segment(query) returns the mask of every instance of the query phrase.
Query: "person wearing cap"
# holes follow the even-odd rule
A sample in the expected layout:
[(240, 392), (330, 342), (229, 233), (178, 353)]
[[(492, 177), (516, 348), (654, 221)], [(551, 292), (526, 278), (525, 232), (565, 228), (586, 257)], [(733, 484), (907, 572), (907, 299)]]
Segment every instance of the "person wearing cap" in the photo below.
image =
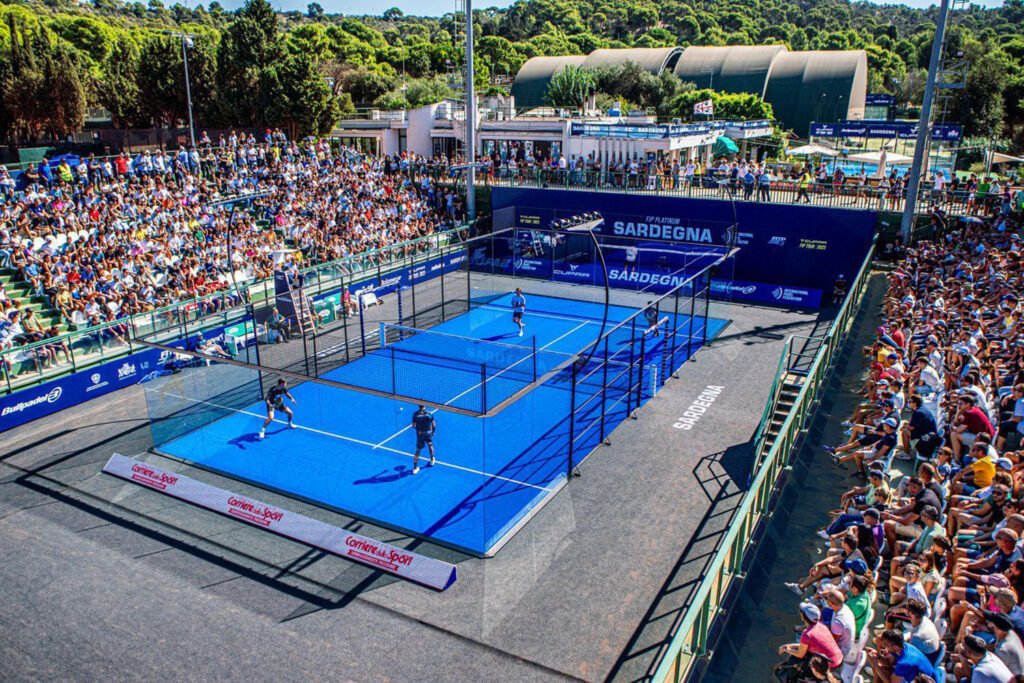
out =
[[(1012, 623), (1008, 616), (1002, 613), (985, 611), (984, 632), (992, 635), (995, 641), (992, 652), (1010, 671), (1014, 676), (1024, 674), (1024, 645), (1018, 635), (1014, 632)], [(982, 627), (979, 625), (974, 628), (973, 632), (980, 635)]]
[(988, 651), (985, 640), (974, 634), (965, 637), (950, 658), (953, 663), (953, 671), (958, 680), (967, 679), (974, 683), (1012, 683), (1014, 676), (1002, 661), (992, 653)]
[(921, 675), (929, 676), (934, 679), (936, 675), (934, 666), (920, 650), (905, 640), (902, 633), (894, 629), (886, 629), (875, 640), (876, 648), (866, 648), (867, 661), (874, 675), (874, 680), (889, 683), (913, 683)]
[[(987, 530), (1003, 520), (1003, 507), (1010, 493), (1009, 487), (1001, 483), (994, 483), (991, 487), (979, 491), (979, 502), (973, 503), (962, 501), (959, 507), (952, 509), (949, 521), (949, 528), (952, 536), (962, 530)], [(1009, 461), (1004, 458), (1000, 458), (996, 463), (997, 467), (1008, 467)]]
[(811, 655), (817, 654), (824, 657), (828, 660), (830, 668), (835, 669), (843, 664), (843, 656), (839, 646), (828, 627), (821, 622), (821, 612), (817, 605), (811, 602), (801, 602), (800, 607), (801, 618), (805, 626), (798, 643), (782, 645), (777, 652), (781, 656), (789, 656), (791, 664), (799, 665), (808, 661)]
[(897, 437), (896, 432), (898, 425), (898, 420), (890, 416), (881, 421), (880, 426), (882, 430), (882, 434), (872, 447), (858, 449), (848, 453), (840, 453), (839, 448), (829, 455), (838, 466), (852, 459), (856, 462), (858, 470), (863, 476), (868, 476), (864, 466), (874, 463), (885, 463), (897, 444)]
[(985, 413), (976, 404), (976, 398), (970, 394), (964, 394), (958, 398), (958, 413), (950, 433), (951, 444), (954, 452), (954, 456), (958, 461), (964, 444), (968, 446), (973, 444), (978, 434), (984, 432), (994, 437), (996, 432)]

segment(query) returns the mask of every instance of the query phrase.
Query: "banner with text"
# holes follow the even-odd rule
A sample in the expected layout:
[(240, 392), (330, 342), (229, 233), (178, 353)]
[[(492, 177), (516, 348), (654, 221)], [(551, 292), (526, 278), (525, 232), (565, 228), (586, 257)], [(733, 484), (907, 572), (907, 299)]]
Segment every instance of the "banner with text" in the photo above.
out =
[[(689, 250), (707, 246), (723, 248), (730, 244), (740, 249), (728, 278), (732, 285), (719, 285), (719, 293), (752, 301), (797, 306), (814, 306), (824, 292), (831, 292), (840, 273), (849, 281), (856, 275), (874, 236), (876, 220), (875, 211), (811, 206), (659, 196), (604, 192), (505, 187), (492, 189), (492, 210), (514, 208), (517, 227), (547, 231), (551, 221), (595, 210), (606, 220), (598, 230), (603, 239), (643, 240), (642, 244), (685, 244)], [(665, 268), (640, 261), (637, 269), (655, 275)]]
[(115, 453), (103, 468), (103, 472), (160, 492), (186, 502), (233, 518), (374, 569), (441, 591), (451, 586), (458, 577), (455, 565), (419, 554), (331, 525), (321, 521), (201, 482), (181, 474), (168, 471), (147, 463)]

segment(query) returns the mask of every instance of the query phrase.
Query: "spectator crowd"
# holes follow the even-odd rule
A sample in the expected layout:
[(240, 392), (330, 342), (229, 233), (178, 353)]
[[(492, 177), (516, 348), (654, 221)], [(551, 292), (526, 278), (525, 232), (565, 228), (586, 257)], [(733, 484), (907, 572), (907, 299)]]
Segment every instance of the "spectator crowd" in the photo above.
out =
[[(835, 205), (854, 205), (885, 210), (902, 210), (906, 192), (906, 168), (862, 164), (807, 160), (803, 163), (762, 163), (738, 158), (720, 157), (704, 163), (697, 159), (620, 157), (604, 161), (595, 154), (565, 156), (554, 152), (547, 156), (511, 144), (504, 152), (495, 151), (481, 159), (484, 179), (490, 182), (533, 182), (550, 186), (568, 186), (668, 192), (701, 197), (715, 196), (745, 201), (815, 203)], [(987, 174), (970, 174), (967, 178), (938, 169), (922, 183), (921, 194), (929, 202), (972, 215), (984, 215), (1005, 205), (1024, 211), (1024, 188), (1021, 183), (1000, 182), (997, 177)]]
[[(11, 274), (52, 311), (64, 325), (44, 326), (30, 308), (21, 309), (0, 286), (0, 350), (55, 337), (68, 330), (105, 324), (103, 341), (124, 343), (128, 327), (119, 323), (129, 316), (177, 304), (210, 310), (238, 302), (234, 281), (240, 285), (272, 276), (275, 266), (302, 267), (370, 252), (374, 261), (387, 261), (411, 248), (403, 243), (455, 226), (463, 219), (460, 199), (435, 181), (444, 175), (444, 162), (406, 154), (390, 157), (367, 156), (321, 141), (288, 142), (279, 131), (268, 131), (263, 142), (250, 135), (221, 136), (215, 146), (205, 132), (196, 147), (103, 158), (45, 159), (16, 178), (0, 170), (0, 272)], [(32, 366), (61, 361), (60, 344), (39, 349)], [(260, 198), (236, 207), (232, 220), (230, 206), (216, 206), (216, 200), (260, 193)]]
[(847, 430), (841, 443), (823, 445), (826, 453), (857, 480), (840, 498), (819, 534), (822, 558), (786, 587), (799, 596), (800, 636), (796, 643), (781, 648), (777, 679), (892, 682), (961, 681), (1000, 683), (1024, 680), (1024, 326), (1021, 322), (1024, 256), (1015, 216), (999, 211), (984, 220), (961, 218), (950, 226), (942, 215), (936, 215), (937, 237), (899, 253), (895, 270), (888, 277), (888, 290), (873, 344), (865, 350), (864, 382), (858, 389), (859, 404), (842, 426)]

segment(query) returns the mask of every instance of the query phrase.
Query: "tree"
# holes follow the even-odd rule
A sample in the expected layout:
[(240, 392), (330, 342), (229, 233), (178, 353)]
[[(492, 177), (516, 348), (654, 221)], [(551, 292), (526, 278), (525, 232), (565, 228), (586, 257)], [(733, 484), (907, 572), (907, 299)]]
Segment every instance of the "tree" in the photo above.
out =
[(565, 66), (552, 77), (548, 85), (545, 98), (548, 104), (555, 107), (567, 107), (577, 109), (582, 108), (589, 96), (595, 92), (596, 82), (594, 75), (590, 70), (571, 64)]
[(80, 130), (84, 122), (86, 107), (86, 96), (84, 86), (79, 74), (80, 70), (78, 57), (70, 45), (58, 43), (44, 61), (43, 80), (49, 92), (44, 126), (56, 137)]
[(218, 58), (218, 82), (222, 114), (225, 119), (237, 125), (265, 125), (265, 112), (270, 110), (281, 95), (281, 85), (278, 68), (285, 58), (284, 40), (279, 30), (277, 16), (268, 0), (247, 0), (225, 33)]
[(281, 93), (268, 115), (268, 122), (287, 129), (290, 137), (294, 139), (308, 135), (321, 136), (329, 133), (340, 119), (340, 107), (331, 90), (310, 55), (300, 53), (289, 56), (280, 68)]
[(324, 16), (324, 9), (318, 2), (312, 2), (307, 5), (307, 10), (306, 14), (308, 18), (315, 20), (321, 20)]
[(742, 93), (721, 93), (707, 89), (683, 91), (671, 101), (667, 109), (670, 115), (688, 120), (694, 120), (694, 104), (711, 99), (714, 109), (714, 116), (719, 119), (748, 120), (775, 119), (774, 112), (770, 104), (757, 95)]
[(103, 76), (95, 81), (94, 87), (97, 102), (111, 113), (115, 125), (126, 126), (138, 122), (141, 114), (139, 79), (139, 69), (140, 51), (138, 45), (126, 36), (121, 36), (115, 41), (109, 60), (105, 65)]
[(961, 119), (964, 123), (965, 135), (980, 135), (998, 137), (1004, 129), (1005, 104), (1003, 95), (1010, 72), (1011, 64), (1007, 55), (998, 50), (986, 51), (972, 66), (960, 98)]
[(349, 69), (340, 75), (339, 81), (341, 90), (350, 94), (353, 101), (358, 104), (370, 104), (386, 93), (394, 89), (398, 81), (377, 70), (372, 70), (365, 67), (361, 67), (353, 69)]
[(396, 7), (392, 7), (384, 11), (382, 17), (386, 21), (397, 21), (403, 18), (404, 14), (402, 10)]

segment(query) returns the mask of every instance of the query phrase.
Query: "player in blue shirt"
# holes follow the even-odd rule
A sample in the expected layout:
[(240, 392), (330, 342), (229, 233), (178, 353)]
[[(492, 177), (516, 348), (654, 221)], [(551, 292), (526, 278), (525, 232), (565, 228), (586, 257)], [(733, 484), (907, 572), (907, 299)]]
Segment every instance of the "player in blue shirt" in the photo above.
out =
[(436, 430), (436, 424), (433, 415), (428, 411), (424, 405), (419, 405), (419, 410), (412, 416), (412, 425), (416, 434), (416, 448), (414, 456), (414, 466), (412, 472), (415, 476), (419, 471), (418, 462), (421, 450), (426, 444), (430, 454), (430, 464), (432, 467), (435, 463), (435, 457), (433, 441), (433, 436)]
[(516, 288), (515, 293), (511, 301), (511, 305), (513, 312), (512, 318), (514, 323), (518, 326), (519, 330), (518, 335), (523, 337), (525, 324), (522, 320), (526, 307), (526, 300), (522, 292), (521, 288)]
[(296, 399), (288, 392), (287, 382), (284, 378), (280, 378), (275, 386), (271, 387), (267, 392), (265, 398), (265, 402), (267, 413), (267, 417), (262, 426), (259, 433), (259, 440), (265, 439), (265, 429), (274, 420), (275, 410), (279, 410), (283, 412), (287, 415), (289, 428), (294, 429), (296, 426), (293, 421), (293, 411), (284, 405), (285, 396), (297, 405)]

